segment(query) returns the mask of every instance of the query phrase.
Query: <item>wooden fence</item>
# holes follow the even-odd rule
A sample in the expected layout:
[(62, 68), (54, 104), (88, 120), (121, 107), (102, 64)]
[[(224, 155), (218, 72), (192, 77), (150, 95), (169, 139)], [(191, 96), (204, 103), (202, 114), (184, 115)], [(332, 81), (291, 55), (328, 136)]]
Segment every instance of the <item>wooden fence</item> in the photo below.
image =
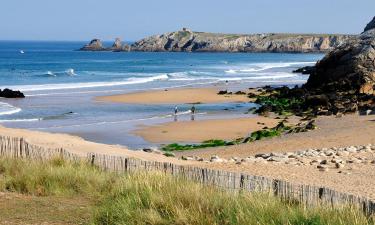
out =
[(102, 169), (121, 173), (124, 172), (149, 171), (159, 171), (205, 184), (215, 186), (226, 190), (237, 191), (266, 192), (274, 195), (286, 200), (297, 201), (308, 206), (314, 206), (323, 204), (334, 207), (340, 207), (344, 205), (350, 205), (360, 208), (368, 215), (375, 213), (375, 201), (362, 197), (338, 192), (328, 188), (297, 184), (293, 184), (289, 182), (281, 180), (245, 174), (182, 165), (176, 165), (171, 163), (146, 161), (118, 156), (113, 156), (102, 154), (89, 153), (86, 157), (80, 157), (63, 149), (50, 149), (28, 143), (25, 139), (0, 136), (0, 155), (17, 158), (25, 158), (37, 160), (47, 160), (56, 157), (61, 157), (68, 160), (86, 160), (93, 165), (97, 166)]

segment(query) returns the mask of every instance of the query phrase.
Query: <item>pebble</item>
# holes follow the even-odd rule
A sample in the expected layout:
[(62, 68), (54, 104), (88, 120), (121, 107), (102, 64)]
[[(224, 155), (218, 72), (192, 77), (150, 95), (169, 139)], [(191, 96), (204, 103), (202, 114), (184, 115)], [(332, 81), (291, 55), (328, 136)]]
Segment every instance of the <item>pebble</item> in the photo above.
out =
[(340, 163), (335, 163), (336, 168), (341, 169), (339, 168), (343, 168), (346, 166), (344, 164)]
[[(250, 156), (245, 158), (235, 157), (231, 157), (229, 160), (221, 158), (216, 155), (211, 156), (209, 160), (205, 160), (200, 157), (186, 156), (182, 156), (181, 159), (186, 160), (192, 160), (209, 163), (224, 163), (229, 162), (238, 165), (249, 163), (269, 163), (278, 164), (282, 163), (286, 165), (305, 166), (314, 165), (321, 171), (329, 171), (329, 164), (338, 169), (343, 169), (348, 162), (350, 165), (347, 170), (353, 170), (355, 164), (375, 164), (375, 160), (370, 160), (360, 153), (372, 153), (375, 149), (375, 145), (369, 144), (367, 145), (343, 147), (338, 147), (315, 149), (310, 149), (293, 152), (277, 153), (278, 152), (270, 153), (259, 153), (254, 156)], [(146, 152), (154, 152), (159, 154), (160, 150), (153, 148), (143, 149)], [(340, 170), (339, 173), (347, 173)]]

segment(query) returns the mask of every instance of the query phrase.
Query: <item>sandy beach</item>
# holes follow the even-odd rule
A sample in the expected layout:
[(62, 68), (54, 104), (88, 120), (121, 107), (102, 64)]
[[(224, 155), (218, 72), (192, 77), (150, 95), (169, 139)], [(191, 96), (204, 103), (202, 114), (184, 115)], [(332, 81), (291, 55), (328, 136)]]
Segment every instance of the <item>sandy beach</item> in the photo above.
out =
[(119, 156), (124, 156), (132, 158), (155, 161), (167, 162), (171, 162), (179, 164), (186, 164), (186, 162), (172, 158), (168, 158), (161, 155), (155, 154), (151, 154), (140, 151), (136, 151), (130, 150), (122, 146), (114, 145), (109, 145), (103, 144), (87, 141), (79, 137), (66, 134), (60, 134), (32, 131), (23, 129), (19, 129), (7, 128), (0, 125), (0, 135), (7, 137), (14, 137), (23, 138), (30, 143), (36, 145), (51, 149), (58, 148), (62, 148), (78, 155), (85, 157), (87, 153), (93, 152), (94, 153), (105, 154)]
[(185, 142), (200, 142), (212, 139), (231, 140), (243, 137), (254, 131), (262, 129), (264, 127), (274, 127), (280, 121), (275, 119), (264, 117), (260, 117), (256, 116), (256, 117), (230, 119), (201, 120), (199, 121), (186, 121), (165, 123), (160, 125), (143, 127), (133, 132), (135, 134), (140, 136), (146, 140), (151, 142), (158, 143)]
[[(233, 156), (245, 157), (259, 153), (272, 152), (287, 152), (313, 148), (341, 147), (355, 145), (364, 145), (370, 143), (375, 143), (375, 136), (373, 132), (375, 129), (375, 115), (367, 116), (359, 116), (354, 114), (352, 115), (347, 115), (341, 118), (336, 118), (333, 116), (326, 116), (318, 117), (316, 120), (317, 129), (309, 132), (288, 134), (247, 144), (243, 144), (232, 146), (197, 150), (189, 152), (189, 155), (197, 155), (203, 157), (208, 157), (212, 155), (218, 155), (225, 158), (229, 158)], [(187, 153), (177, 153), (182, 155)]]
[[(316, 119), (317, 129), (309, 132), (288, 134), (251, 143), (224, 147), (211, 148), (182, 152), (176, 152), (176, 158), (168, 158), (163, 155), (138, 151), (133, 151), (121, 146), (107, 145), (86, 141), (81, 138), (64, 134), (54, 134), (18, 129), (0, 128), (0, 135), (22, 137), (34, 144), (52, 148), (64, 148), (72, 152), (82, 155), (91, 152), (114, 155), (121, 155), (145, 160), (166, 162), (225, 170), (286, 180), (295, 183), (329, 187), (338, 191), (369, 197), (375, 199), (375, 185), (373, 164), (369, 163), (351, 164), (340, 170), (333, 168), (323, 172), (318, 170), (315, 165), (296, 165), (280, 163), (243, 163), (239, 164), (227, 162), (221, 163), (213, 163), (179, 160), (181, 156), (201, 157), (208, 160), (213, 154), (225, 159), (236, 157), (244, 158), (260, 153), (273, 153), (294, 152), (311, 148), (344, 147), (354, 145), (365, 145), (369, 143), (375, 143), (375, 137), (372, 133), (375, 129), (375, 115), (369, 116), (360, 116), (355, 113), (338, 118), (334, 116), (321, 116)], [(152, 143), (199, 142), (211, 139), (221, 139), (230, 140), (245, 136), (252, 131), (259, 130), (266, 126), (271, 127), (275, 126), (280, 120), (266, 117), (254, 116), (245, 117), (239, 118), (172, 122), (151, 126), (142, 126), (132, 132)], [(196, 102), (214, 102), (249, 101), (248, 97), (241, 95), (219, 96), (216, 89), (209, 88), (205, 89), (178, 89), (166, 91), (154, 91), (121, 95), (116, 96), (100, 97), (99, 101), (112, 101), (137, 104), (144, 104), (149, 101), (155, 104)], [(372, 152), (357, 157), (363, 157), (369, 162), (375, 158)], [(199, 93), (190, 98), (186, 98), (186, 93)], [(291, 117), (288, 122), (295, 123), (297, 118)], [(150, 101), (151, 97), (156, 101)]]
[(176, 89), (160, 90), (143, 92), (139, 92), (124, 94), (99, 97), (95, 100), (102, 101), (107, 101), (120, 103), (141, 104), (171, 104), (194, 103), (212, 103), (235, 102), (248, 102), (249, 98), (245, 95), (219, 95), (217, 94), (219, 90), (224, 90), (217, 87), (218, 88), (192, 88)]

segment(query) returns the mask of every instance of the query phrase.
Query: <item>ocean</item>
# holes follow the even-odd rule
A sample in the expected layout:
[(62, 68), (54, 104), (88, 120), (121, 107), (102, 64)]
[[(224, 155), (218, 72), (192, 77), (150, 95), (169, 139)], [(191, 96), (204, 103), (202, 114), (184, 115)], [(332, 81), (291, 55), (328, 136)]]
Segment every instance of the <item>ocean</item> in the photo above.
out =
[[(26, 94), (26, 99), (0, 99), (0, 124), (5, 126), (50, 132), (67, 133), (80, 136), (88, 140), (103, 143), (124, 145), (134, 149), (160, 144), (161, 143), (149, 143), (141, 138), (132, 134), (132, 130), (142, 125), (150, 125), (173, 121), (173, 113), (174, 105), (165, 104), (159, 105), (150, 103), (145, 105), (110, 103), (96, 101), (94, 97), (148, 90), (160, 90), (178, 87), (203, 87), (215, 85), (228, 85), (237, 89), (270, 85), (298, 85), (306, 82), (308, 76), (291, 73), (297, 68), (308, 65), (312, 65), (324, 56), (320, 54), (245, 53), (173, 53), (167, 52), (159, 53), (137, 52), (81, 52), (76, 50), (83, 46), (85, 42), (48, 42), (22, 41), (0, 41), (0, 89), (8, 88), (22, 91)], [(218, 104), (199, 104), (197, 119), (226, 118), (249, 116), (245, 113), (255, 104), (249, 103), (222, 103)], [(179, 105), (180, 110), (187, 112), (191, 105)], [(189, 115), (181, 116), (181, 120), (189, 120)]]

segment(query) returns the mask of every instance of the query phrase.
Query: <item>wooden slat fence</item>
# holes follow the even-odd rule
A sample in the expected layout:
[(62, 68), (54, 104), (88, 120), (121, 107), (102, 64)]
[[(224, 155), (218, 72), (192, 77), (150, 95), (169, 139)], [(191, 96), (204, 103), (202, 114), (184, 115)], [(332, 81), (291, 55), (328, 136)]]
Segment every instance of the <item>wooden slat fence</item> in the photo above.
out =
[(350, 205), (362, 209), (364, 213), (370, 215), (375, 213), (375, 201), (367, 198), (339, 192), (325, 187), (320, 187), (298, 184), (294, 184), (286, 181), (251, 175), (226, 171), (215, 170), (190, 166), (180, 165), (176, 165), (172, 163), (147, 161), (131, 158), (101, 154), (90, 153), (85, 157), (81, 157), (61, 148), (57, 149), (44, 148), (36, 145), (30, 144), (22, 138), (6, 137), (0, 135), (0, 156), (6, 156), (16, 158), (24, 158), (36, 160), (47, 160), (56, 157), (61, 157), (65, 159), (73, 161), (84, 160), (104, 170), (112, 171), (120, 173), (128, 172), (149, 171), (160, 171), (169, 174), (198, 182), (203, 184), (215, 186), (230, 191), (240, 191), (263, 192), (269, 193), (289, 201), (296, 201), (310, 207), (323, 204), (334, 207), (340, 207), (344, 205)]

